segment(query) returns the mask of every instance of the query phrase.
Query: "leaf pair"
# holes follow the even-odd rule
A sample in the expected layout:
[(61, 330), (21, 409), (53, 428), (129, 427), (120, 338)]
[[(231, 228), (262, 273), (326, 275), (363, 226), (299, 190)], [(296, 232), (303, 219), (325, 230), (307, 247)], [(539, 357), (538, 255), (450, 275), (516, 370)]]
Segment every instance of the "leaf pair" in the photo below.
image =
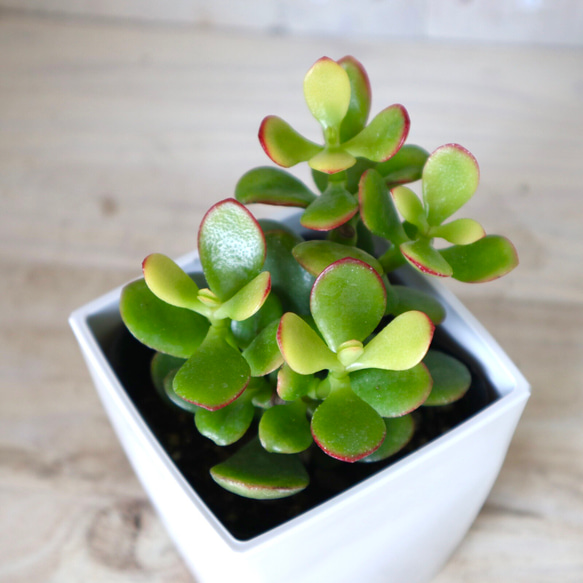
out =
[[(392, 189), (389, 197), (385, 179), (375, 170), (369, 170), (363, 174), (359, 187), (359, 199), (361, 218), (371, 232), (390, 241), (394, 246), (380, 261), (387, 270), (391, 270), (394, 251), (397, 247), (405, 259), (420, 271), (436, 276), (449, 277), (468, 282), (486, 281), (506, 274), (516, 266), (518, 261), (514, 247), (506, 238), (498, 236), (486, 236), (482, 227), (475, 220), (462, 218), (446, 224), (442, 223), (463, 206), (475, 193), (479, 180), (479, 170), (477, 162), (471, 153), (457, 144), (448, 144), (437, 149), (428, 157), (422, 172), (423, 203), (408, 187), (398, 186)], [(431, 242), (434, 237), (442, 238), (455, 245), (443, 250), (436, 250)], [(405, 220), (404, 226), (400, 221), (397, 210)]]
[[(277, 340), (286, 364), (278, 376), (278, 393), (284, 398), (298, 398), (314, 388), (309, 375), (325, 370), (330, 373), (326, 381), (330, 388), (329, 394), (317, 408), (312, 418), (311, 428), (314, 439), (323, 450), (333, 457), (347, 461), (355, 461), (371, 454), (383, 441), (386, 429), (380, 413), (353, 390), (347, 375), (354, 372), (382, 369), (386, 371), (406, 370), (416, 366), (426, 353), (433, 334), (433, 326), (428, 317), (419, 312), (408, 312), (397, 317), (364, 346), (364, 341), (374, 332), (385, 313), (386, 295), (385, 285), (376, 269), (361, 260), (348, 257), (334, 262), (319, 274), (312, 290), (310, 307), (319, 334), (296, 314), (286, 312), (280, 321)], [(300, 249), (299, 255), (305, 257), (310, 254)]]
[[(270, 273), (262, 271), (266, 253), (265, 239), (260, 226), (245, 207), (233, 199), (228, 199), (215, 205), (207, 212), (200, 226), (198, 241), (201, 264), (210, 289), (202, 289), (172, 260), (162, 254), (154, 254), (147, 257), (143, 264), (144, 280), (132, 283), (123, 290), (121, 301), (122, 316), (129, 329), (139, 340), (161, 352), (188, 359), (177, 372), (173, 381), (173, 389), (179, 398), (211, 411), (227, 406), (241, 394), (249, 381), (252, 372), (250, 365), (230, 340), (228, 324), (230, 320), (246, 320), (260, 309), (269, 294), (271, 283)], [(273, 328), (273, 345), (277, 347)]]
[(382, 111), (366, 126), (371, 101), (370, 84), (365, 70), (357, 60), (351, 57), (345, 57), (337, 62), (324, 56), (314, 64), (304, 78), (304, 95), (310, 111), (324, 129), (325, 145), (321, 146), (303, 137), (278, 116), (268, 116), (263, 120), (259, 133), (260, 142), (268, 156), (277, 164), (284, 167), (290, 167), (305, 160), (315, 170), (329, 174), (340, 172), (354, 165), (358, 156), (377, 162), (386, 161), (397, 152), (405, 140), (409, 129), (409, 118), (405, 109), (397, 104)]

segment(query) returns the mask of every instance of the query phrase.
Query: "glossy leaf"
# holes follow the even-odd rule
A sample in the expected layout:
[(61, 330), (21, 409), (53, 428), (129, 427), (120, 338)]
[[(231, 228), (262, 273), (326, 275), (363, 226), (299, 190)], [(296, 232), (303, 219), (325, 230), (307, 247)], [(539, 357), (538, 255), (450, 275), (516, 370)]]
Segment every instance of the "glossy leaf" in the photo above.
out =
[(453, 271), (453, 277), (459, 281), (475, 283), (489, 281), (505, 275), (517, 266), (519, 261), (515, 247), (507, 238), (495, 235), (489, 235), (469, 245), (455, 246), (440, 250), (443, 256), (452, 267)]
[(444, 307), (435, 297), (424, 292), (407, 286), (393, 285), (392, 288), (395, 292), (397, 296), (397, 302), (394, 308), (390, 313), (396, 316), (409, 311), (414, 310), (420, 311), (426, 314), (435, 325), (442, 323), (446, 316), (446, 312)]
[(155, 253), (145, 258), (142, 265), (144, 278), (150, 290), (161, 300), (174, 306), (204, 312), (205, 308), (198, 298), (199, 289), (195, 282), (171, 259), (163, 254)]
[(274, 320), (261, 331), (258, 335), (243, 352), (243, 356), (249, 365), (251, 371), (251, 375), (255, 377), (263, 376), (277, 369), (284, 362), (279, 349), (276, 336), (279, 325), (279, 320)]
[(312, 290), (310, 305), (312, 315), (319, 330), (330, 348), (335, 352), (342, 343), (351, 340), (363, 341), (374, 331), (384, 314), (386, 303), (386, 292), (382, 281), (377, 272), (370, 266), (356, 259), (346, 258), (334, 263), (324, 270), (317, 279)]
[(266, 153), (273, 162), (283, 167), (290, 167), (300, 162), (306, 161), (310, 159), (324, 148), (303, 137), (282, 119), (276, 116), (267, 116), (262, 122), (259, 131), (259, 138), (261, 145)]
[(318, 446), (326, 453), (334, 458), (349, 462), (353, 462), (372, 454), (381, 444), (385, 435), (385, 425), (382, 419), (375, 410), (356, 395), (349, 387), (334, 390), (314, 412), (311, 423), (312, 434)]
[(356, 157), (363, 157), (376, 162), (383, 162), (395, 155), (405, 141), (409, 131), (410, 121), (406, 109), (400, 105), (393, 105), (381, 111), (358, 135), (342, 145), (344, 150)]
[(249, 399), (241, 397), (225, 407), (215, 411), (210, 411), (202, 408), (197, 411), (195, 415), (195, 424), (199, 432), (204, 436), (210, 439), (216, 444), (220, 446), (225, 446), (236, 442), (246, 433), (254, 417), (254, 408)]
[(270, 167), (261, 167), (251, 170), (243, 175), (237, 184), (235, 191), (236, 200), (244, 204), (259, 203), (282, 206), (307, 207), (316, 197), (312, 191), (302, 182), (284, 170)]
[(221, 301), (226, 301), (262, 271), (266, 251), (264, 235), (256, 220), (246, 208), (234, 199), (227, 199), (216, 204), (208, 211), (203, 219), (199, 230), (198, 243), (200, 258), (205, 276), (210, 288)]
[(238, 345), (243, 349), (247, 348), (256, 336), (270, 323), (281, 318), (283, 314), (282, 306), (280, 301), (274, 293), (270, 293), (263, 305), (253, 316), (242, 321), (233, 320), (231, 323), (231, 329)]
[(314, 170), (327, 174), (333, 174), (347, 169), (353, 166), (356, 162), (356, 158), (342, 149), (337, 147), (330, 147), (321, 151), (309, 160), (309, 166)]
[(308, 106), (313, 116), (317, 119), (324, 129), (337, 127), (346, 115), (350, 104), (351, 96), (351, 87), (349, 77), (343, 67), (328, 57), (322, 57), (312, 66), (304, 78), (304, 95)]
[(236, 399), (244, 390), (250, 380), (250, 370), (249, 366), (238, 350), (229, 345), (219, 331), (211, 328), (204, 342), (180, 369), (174, 379), (173, 387), (178, 396), (201, 407), (212, 411), (224, 407)]
[(424, 232), (428, 229), (424, 208), (420, 200), (412, 190), (403, 186), (399, 186), (391, 189), (391, 197), (397, 209), (406, 222), (412, 223)]
[(359, 187), (359, 202), (362, 221), (373, 234), (385, 238), (397, 245), (408, 239), (402, 227), (401, 222), (387, 188), (380, 174), (372, 169), (365, 172), (361, 179)]
[(436, 350), (429, 350), (424, 360), (424, 364), (428, 367), (430, 373), (433, 380), (433, 387), (429, 396), (423, 405), (430, 406), (439, 406), (448, 404), (458, 400), (466, 393), (470, 386), (472, 378), (469, 370), (463, 363), (451, 356)]
[(382, 267), (376, 258), (359, 248), (324, 240), (313, 240), (303, 242), (294, 247), (293, 254), (296, 260), (309, 272), (316, 277), (329, 266), (336, 261), (349, 257), (363, 262), (374, 268), (380, 276), (384, 274)]
[(356, 135), (365, 127), (369, 114), (371, 103), (371, 91), (369, 79), (365, 69), (360, 62), (351, 56), (345, 56), (337, 62), (347, 72), (350, 83), (350, 102), (348, 110), (341, 124), (340, 131), (340, 141), (344, 142)]
[(314, 386), (315, 382), (320, 382), (312, 375), (304, 375), (297, 373), (287, 365), (285, 362), (278, 372), (277, 381), (277, 393), (282, 400), (289, 401), (293, 401), (307, 395)]
[(262, 306), (269, 294), (271, 287), (271, 281), (270, 274), (264, 271), (258, 275), (236, 293), (216, 310), (214, 316), (217, 318), (228, 318), (239, 321), (245, 320), (257, 312)]
[(374, 462), (386, 459), (403, 449), (410, 441), (414, 434), (415, 430), (415, 426), (414, 421), (411, 415), (406, 415), (401, 417), (388, 419), (384, 419), (386, 430), (386, 436), (381, 446), (375, 452), (359, 461), (366, 462)]
[(312, 203), (308, 206), (300, 218), (300, 222), (304, 227), (320, 231), (327, 231), (338, 227), (344, 224), (354, 216), (358, 210), (358, 204), (354, 196), (341, 186), (332, 184)]
[(420, 363), (410, 369), (401, 371), (374, 369), (360, 370), (350, 375), (352, 389), (357, 395), (371, 406), (383, 417), (399, 417), (416, 409), (424, 403), (430, 394), (432, 386), (432, 379), (426, 366)]
[(271, 273), (272, 293), (276, 294), (281, 301), (284, 310), (290, 310), (300, 314), (307, 314), (309, 310), (309, 297), (315, 278), (310, 274), (297, 262), (292, 254), (292, 250), (302, 239), (295, 234), (291, 234), (285, 230), (271, 230), (266, 232), (267, 255), (264, 268)]
[(276, 499), (293, 495), (305, 489), (309, 483), (309, 477), (303, 465), (297, 456), (276, 454), (267, 452), (260, 444), (258, 440), (254, 439), (244, 446), (229, 459), (211, 468), (211, 476), (215, 482), (227, 490), (244, 497), (256, 499)]
[(183, 399), (176, 394), (173, 385), (174, 378), (178, 371), (171, 371), (164, 379), (164, 391), (167, 399), (173, 404), (185, 412), (194, 414), (201, 408), (196, 405)]
[(423, 239), (415, 241), (407, 242), (400, 245), (401, 252), (407, 261), (421, 272), (431, 275), (441, 277), (448, 277), (452, 275), (453, 271), (452, 267), (444, 257), (441, 252), (434, 249), (429, 240)]
[(151, 360), (150, 369), (151, 378), (155, 388), (164, 401), (168, 401), (164, 386), (164, 379), (172, 372), (176, 372), (185, 361), (185, 359), (176, 357), (159, 352), (157, 352)]
[(422, 177), (423, 195), (429, 225), (437, 226), (463, 206), (473, 195), (478, 187), (479, 179), (479, 167), (475, 158), (468, 150), (457, 144), (447, 144), (439, 148), (432, 153), (425, 164)]
[(460, 245), (467, 245), (475, 242), (484, 237), (486, 233), (481, 225), (473, 219), (461, 218), (440, 226), (433, 228), (431, 235), (442, 238), (453, 244)]
[(294, 454), (305, 450), (313, 443), (309, 422), (306, 415), (306, 405), (299, 400), (288, 404), (274, 406), (264, 412), (259, 423), (258, 434), (262, 446), (269, 452), (284, 454)]
[(122, 292), (120, 302), (120, 312), (123, 320), (129, 331), (143, 344), (159, 352), (182, 358), (188, 358), (199, 346), (206, 336), (209, 326), (207, 319), (200, 315), (187, 309), (175, 307), (162, 301), (151, 292), (144, 280), (141, 279), (127, 285)]
[(335, 370), (340, 369), (340, 365), (335, 355), (326, 345), (322, 339), (307, 323), (294, 313), (288, 312), (281, 318), (277, 334), (277, 339), (280, 350), (286, 363), (296, 372), (303, 375), (309, 375), (322, 370)]
[(346, 368), (351, 371), (369, 368), (376, 368), (395, 371), (406, 370), (411, 368), (419, 363), (425, 355), (433, 337), (434, 327), (427, 315), (417, 311), (410, 311), (396, 317), (367, 344), (361, 357), (353, 364)]
[(419, 180), (421, 178), (424, 165), (429, 155), (428, 152), (418, 146), (406, 144), (390, 159), (380, 164), (376, 167), (377, 171), (382, 175), (387, 185), (405, 184)]

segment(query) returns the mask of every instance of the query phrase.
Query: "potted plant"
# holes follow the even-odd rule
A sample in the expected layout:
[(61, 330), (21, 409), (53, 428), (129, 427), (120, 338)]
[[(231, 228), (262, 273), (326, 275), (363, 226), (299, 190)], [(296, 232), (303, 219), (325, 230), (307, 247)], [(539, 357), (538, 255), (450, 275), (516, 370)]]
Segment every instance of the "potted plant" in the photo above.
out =
[[(315, 63), (304, 78), (304, 93), (309, 109), (323, 129), (324, 145), (307, 140), (276, 115), (264, 118), (258, 134), (262, 147), (277, 167), (257, 167), (239, 179), (234, 198), (221, 201), (207, 212), (198, 231), (198, 255), (175, 261), (161, 254), (151, 254), (143, 261), (143, 277), (74, 314), (71, 320), (105, 405), (137, 471), (191, 567), (201, 581), (223, 581), (228, 575), (251, 581), (324, 580), (427, 581), (457, 544), (480, 508), (496, 476), (528, 394), (528, 385), (506, 356), (455, 299), (427, 278), (447, 278), (480, 283), (506, 274), (518, 264), (515, 248), (504, 236), (487, 235), (477, 221), (465, 218), (449, 220), (476, 192), (480, 173), (474, 156), (458, 144), (446, 144), (430, 154), (418, 146), (405, 144), (410, 123), (405, 107), (393, 104), (368, 121), (371, 100), (369, 79), (362, 65), (350, 56), (337, 61), (324, 57)], [(304, 209), (294, 222), (256, 221), (244, 204), (263, 203)], [(319, 194), (283, 169), (308, 161)], [(119, 318), (118, 307), (129, 333), (112, 340)], [(421, 198), (405, 184), (421, 180)], [(416, 557), (423, 548), (423, 565)]]

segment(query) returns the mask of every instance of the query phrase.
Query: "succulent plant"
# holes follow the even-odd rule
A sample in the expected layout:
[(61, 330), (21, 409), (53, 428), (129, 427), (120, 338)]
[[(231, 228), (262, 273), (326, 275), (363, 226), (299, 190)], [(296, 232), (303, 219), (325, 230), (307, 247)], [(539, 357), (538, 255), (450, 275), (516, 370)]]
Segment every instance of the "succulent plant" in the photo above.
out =
[[(324, 56), (313, 65), (304, 79), (304, 94), (309, 110), (323, 128), (323, 145), (304, 138), (280, 117), (267, 116), (260, 125), (259, 140), (268, 157), (279, 166), (253, 168), (238, 181), (234, 197), (215, 204), (202, 219), (197, 240), (203, 273), (189, 275), (170, 258), (156, 253), (143, 261), (143, 278), (124, 287), (120, 308), (125, 325), (138, 340), (156, 351), (151, 364), (152, 380), (163, 401), (192, 413), (197, 431), (221, 446), (244, 443), (230, 458), (210, 469), (213, 480), (228, 490), (247, 497), (262, 499), (286, 497), (304, 489), (310, 481), (302, 460), (314, 446), (345, 462), (376, 462), (394, 455), (408, 443), (416, 428), (411, 413), (422, 406), (444, 406), (461, 398), (470, 386), (471, 376), (466, 366), (452, 356), (430, 347), (435, 329), (445, 318), (444, 308), (430, 295), (390, 282), (388, 274), (406, 262), (427, 275), (478, 283), (505, 275), (519, 262), (513, 245), (504, 237), (486, 234), (480, 224), (470, 218), (449, 219), (475, 194), (479, 179), (479, 167), (471, 152), (456, 144), (446, 144), (430, 154), (418, 146), (405, 144), (411, 120), (402, 104), (386, 107), (367, 124), (371, 101), (370, 83), (363, 66), (351, 56), (335, 61)], [(282, 223), (269, 220), (257, 221), (244, 206), (253, 202), (302, 208), (301, 225), (315, 234), (306, 240)], [(283, 169), (307, 161), (312, 170), (316, 191)], [(421, 197), (404, 184), (421, 181)], [(450, 246), (434, 246), (434, 239), (444, 239)]]

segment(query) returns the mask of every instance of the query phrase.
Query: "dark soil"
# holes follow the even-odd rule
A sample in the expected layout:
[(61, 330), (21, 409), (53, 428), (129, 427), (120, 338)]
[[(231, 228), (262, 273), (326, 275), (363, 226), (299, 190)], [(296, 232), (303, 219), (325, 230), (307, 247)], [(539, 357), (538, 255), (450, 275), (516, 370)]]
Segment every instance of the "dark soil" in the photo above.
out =
[[(166, 405), (159, 397), (150, 380), (149, 365), (153, 352), (142, 345), (120, 324), (118, 332), (103, 348), (113, 368), (132, 401), (159, 442), (191, 485), (214, 514), (237, 540), (249, 540), (311, 509), (383, 469), (458, 425), (498, 398), (495, 392), (481, 373), (476, 363), (443, 331), (437, 327), (433, 347), (453, 355), (466, 364), (472, 373), (472, 385), (464, 398), (453, 404), (442, 407), (422, 407), (414, 413), (417, 429), (413, 439), (405, 449), (387, 460), (375, 463), (343, 463), (328, 457), (313, 445), (303, 456), (311, 481), (307, 489), (292, 497), (278, 500), (258, 501), (242, 498), (224, 490), (211, 479), (209, 469), (231, 455), (241, 444), (221, 448), (199, 434), (195, 428), (192, 415)], [(254, 432), (253, 426), (248, 433), (250, 437)]]

